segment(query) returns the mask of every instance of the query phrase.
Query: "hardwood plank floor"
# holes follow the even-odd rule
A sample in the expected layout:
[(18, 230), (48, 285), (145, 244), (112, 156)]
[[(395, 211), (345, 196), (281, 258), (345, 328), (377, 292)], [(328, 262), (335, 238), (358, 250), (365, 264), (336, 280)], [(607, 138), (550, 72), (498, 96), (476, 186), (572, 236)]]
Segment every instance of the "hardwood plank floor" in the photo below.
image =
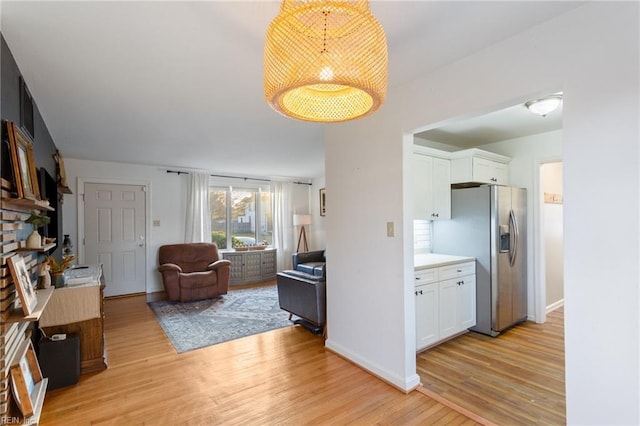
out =
[(417, 370), (423, 385), (426, 389), (488, 420), (500, 425), (557, 425), (566, 424), (564, 368), (564, 315), (562, 307), (549, 313), (545, 325), (527, 322), (512, 328), (495, 338), (469, 332), (417, 355)]
[(105, 300), (105, 329), (108, 369), (102, 372), (81, 376), (79, 384), (47, 392), (41, 421), (42, 425), (273, 425), (337, 424), (388, 425), (468, 425), (479, 424), (417, 391), (405, 394), (324, 348), (323, 340), (297, 325), (177, 355), (146, 303), (146, 296), (141, 296)]

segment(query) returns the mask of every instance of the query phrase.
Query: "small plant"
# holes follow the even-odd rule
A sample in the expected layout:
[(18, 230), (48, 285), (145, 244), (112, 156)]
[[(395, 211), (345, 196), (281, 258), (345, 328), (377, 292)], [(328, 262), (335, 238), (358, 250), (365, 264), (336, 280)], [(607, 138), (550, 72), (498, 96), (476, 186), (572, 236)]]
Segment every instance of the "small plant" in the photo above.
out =
[(63, 272), (70, 267), (72, 263), (75, 259), (75, 256), (68, 256), (64, 257), (62, 262), (60, 263), (57, 262), (56, 259), (51, 256), (46, 256), (46, 264), (50, 267), (50, 271), (52, 274), (59, 273)]
[(30, 224), (36, 229), (46, 225), (50, 223), (50, 219), (48, 216), (35, 213), (31, 213), (31, 215), (25, 221), (25, 222)]

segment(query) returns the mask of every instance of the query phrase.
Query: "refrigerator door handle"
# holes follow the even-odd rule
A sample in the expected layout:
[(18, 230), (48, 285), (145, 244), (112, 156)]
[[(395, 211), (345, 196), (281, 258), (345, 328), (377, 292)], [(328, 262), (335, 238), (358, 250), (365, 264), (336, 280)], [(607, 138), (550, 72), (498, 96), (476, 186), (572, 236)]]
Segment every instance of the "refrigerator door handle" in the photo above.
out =
[(519, 237), (519, 232), (517, 220), (513, 210), (510, 210), (509, 215), (509, 221), (511, 226), (513, 230), (514, 242), (512, 246), (509, 253), (510, 265), (513, 266), (516, 260), (518, 243)]

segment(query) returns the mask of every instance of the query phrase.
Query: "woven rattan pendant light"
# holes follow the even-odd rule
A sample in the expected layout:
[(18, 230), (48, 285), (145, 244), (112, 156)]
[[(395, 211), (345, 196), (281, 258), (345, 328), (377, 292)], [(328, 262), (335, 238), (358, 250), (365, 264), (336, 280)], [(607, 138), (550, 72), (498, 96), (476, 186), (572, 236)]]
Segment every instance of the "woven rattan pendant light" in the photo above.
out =
[(272, 21), (267, 31), (264, 55), (264, 89), (266, 99), (273, 109), (289, 117), (314, 122), (337, 122), (350, 120), (370, 114), (377, 110), (385, 100), (386, 94), (388, 61), (386, 39), (382, 26), (370, 12), (368, 0), (337, 1), (283, 0), (278, 16)]

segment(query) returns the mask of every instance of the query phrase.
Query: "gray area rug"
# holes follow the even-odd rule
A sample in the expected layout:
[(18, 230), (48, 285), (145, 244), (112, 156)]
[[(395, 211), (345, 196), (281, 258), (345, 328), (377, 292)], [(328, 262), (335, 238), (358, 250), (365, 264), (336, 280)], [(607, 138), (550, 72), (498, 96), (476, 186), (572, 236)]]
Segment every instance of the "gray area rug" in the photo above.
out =
[(178, 353), (184, 352), (251, 335), (292, 325), (288, 319), (289, 313), (279, 308), (277, 290), (276, 286), (267, 286), (246, 289), (232, 290), (227, 294), (217, 298), (185, 303), (163, 301), (149, 302), (148, 304), (155, 314), (161, 326)]

